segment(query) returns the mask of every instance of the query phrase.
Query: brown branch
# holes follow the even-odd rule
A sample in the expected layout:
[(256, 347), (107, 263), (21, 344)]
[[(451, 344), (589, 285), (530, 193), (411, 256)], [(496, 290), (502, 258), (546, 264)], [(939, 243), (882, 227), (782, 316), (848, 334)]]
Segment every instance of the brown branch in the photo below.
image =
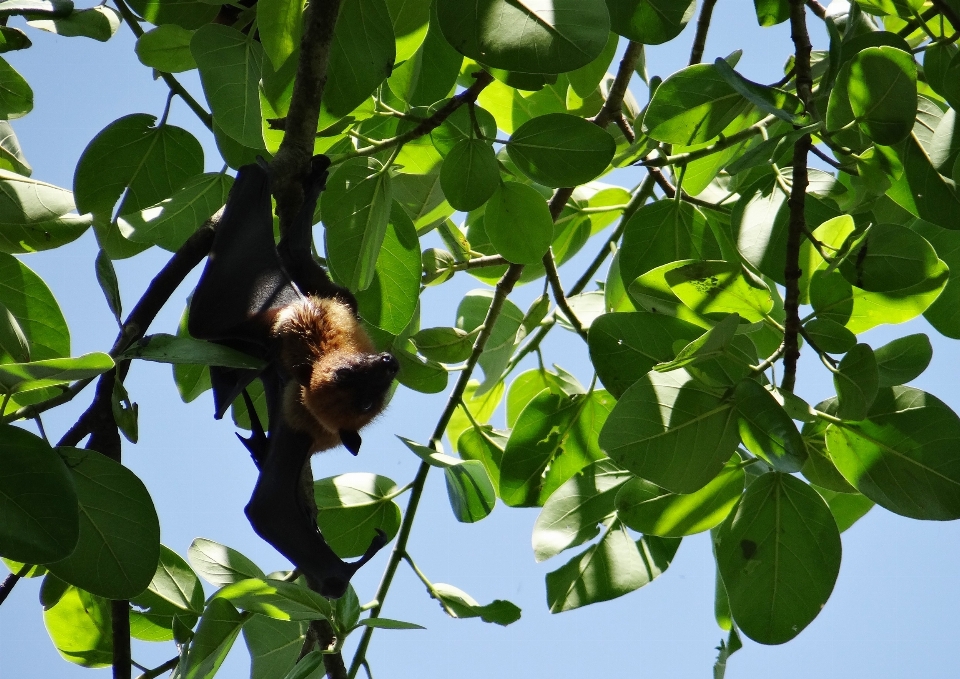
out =
[(810, 151), (826, 163), (837, 170), (853, 175), (860, 175), (856, 168), (848, 168), (843, 166), (834, 159), (830, 157), (814, 145), (811, 145)]
[(826, 19), (826, 8), (822, 5), (816, 0), (806, 0), (806, 6), (810, 8), (811, 10), (819, 19), (824, 20)]
[(941, 14), (950, 21), (954, 30), (956, 31), (960, 31), (960, 13), (943, 0), (931, 0), (934, 8)]
[(689, 61), (689, 65), (699, 64), (702, 60), (713, 11), (716, 4), (717, 0), (704, 0), (700, 15), (698, 20), (696, 33), (692, 47)]
[(550, 286), (553, 292), (555, 303), (559, 307), (566, 317), (576, 333), (586, 342), (590, 339), (587, 332), (583, 327), (582, 324), (571, 307), (562, 289), (562, 285), (553, 255), (552, 250), (548, 248), (547, 252), (544, 256), (542, 260)]
[(623, 100), (626, 93), (637, 62), (643, 49), (643, 45), (632, 40), (626, 48), (613, 83), (610, 88), (606, 101), (598, 114), (594, 117), (593, 122), (602, 128), (606, 127), (609, 122), (615, 121), (622, 111)]
[(481, 91), (493, 81), (493, 76), (483, 70), (473, 73), (474, 83), (468, 88), (452, 98), (430, 116), (421, 120), (414, 128), (402, 134), (392, 138), (373, 143), (369, 146), (337, 156), (331, 164), (336, 165), (353, 158), (373, 155), (388, 148), (399, 146), (430, 133), (434, 129), (440, 126), (452, 113), (465, 104), (475, 102)]
[(30, 565), (24, 565), (22, 569), (17, 573), (9, 573), (0, 585), (0, 604), (3, 603), (22, 576), (25, 573), (30, 569)]
[(277, 201), (277, 213), (280, 219), (281, 234), (285, 233), (297, 214), (303, 201), (302, 179), (309, 170), (319, 118), (322, 97), (326, 82), (330, 51), (341, 0), (313, 0), (304, 12), (304, 29), (300, 46), (300, 53), (289, 110), (285, 122), (285, 135), (271, 164), (272, 188)]
[[(661, 189), (667, 197), (672, 199), (676, 197), (676, 188), (663, 174), (659, 169), (652, 167), (648, 167), (648, 170), (653, 177), (655, 182)], [(720, 211), (728, 211), (729, 209), (722, 205), (712, 203), (690, 196), (684, 192), (681, 195), (681, 200), (685, 201), (697, 206)]]
[[(804, 234), (807, 230), (805, 215), (805, 195), (808, 183), (807, 158), (811, 145), (811, 136), (807, 134), (798, 139), (794, 146), (792, 185), (789, 200), (790, 212), (785, 256), (786, 261), (784, 270), (785, 286), (784, 306), (786, 315), (784, 337), (784, 373), (781, 383), (781, 389), (792, 392), (796, 381), (797, 362), (800, 354), (798, 336), (801, 331), (799, 313), (799, 282), (802, 272), (799, 265), (800, 248)], [(806, 25), (803, 0), (791, 0), (791, 36), (794, 43), (797, 93), (808, 112), (811, 104), (812, 77), (811, 72), (811, 46)]]
[(156, 668), (147, 671), (140, 675), (137, 679), (155, 679), (165, 673), (171, 671), (176, 668), (179, 663), (180, 658), (179, 656), (175, 656)]
[(129, 610), (129, 602), (125, 600), (112, 600), (111, 607), (113, 650), (112, 666), (113, 670), (113, 679), (131, 679), (132, 672), (131, 657), (131, 644)]
[[(212, 217), (186, 241), (151, 282), (141, 298), (128, 316), (118, 337), (110, 351), (110, 355), (115, 357), (138, 339), (143, 336), (163, 306), (190, 271), (197, 266), (208, 253), (214, 238), (214, 221)], [(63, 437), (57, 445), (74, 446), (90, 433), (95, 419), (108, 414), (112, 422), (111, 394), (114, 371), (110, 371), (99, 379), (97, 394), (92, 404), (80, 417), (74, 426)], [(129, 368), (129, 361), (120, 361), (117, 366), (117, 373), (122, 381)], [(106, 380), (111, 381), (110, 392), (106, 392), (106, 385), (100, 386)], [(24, 408), (29, 413), (44, 403)]]

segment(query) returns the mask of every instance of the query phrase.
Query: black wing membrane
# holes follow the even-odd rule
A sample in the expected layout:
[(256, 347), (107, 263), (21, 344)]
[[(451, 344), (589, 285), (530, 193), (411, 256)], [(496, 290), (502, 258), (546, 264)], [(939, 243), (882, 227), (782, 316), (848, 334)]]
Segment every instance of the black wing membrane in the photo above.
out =
[(246, 512), (255, 532), (290, 560), (325, 596), (342, 597), (353, 574), (385, 544), (385, 535), (380, 531), (362, 558), (352, 563), (343, 562), (328, 546), (319, 531), (312, 513), (301, 498), (301, 474), (313, 444), (310, 436), (291, 427), (283, 416), (284, 394), (291, 377), (282, 371), (278, 348), (270, 332), (277, 312), (303, 298), (303, 294), (338, 298), (357, 309), (352, 293), (333, 283), (311, 254), (313, 216), (318, 198), (325, 185), (330, 159), (317, 155), (305, 182), (303, 207), (279, 247), (274, 244), (269, 171), (257, 164), (240, 167), (219, 224), (209, 258), (191, 301), (189, 317), (189, 334), (249, 353), (268, 362), (263, 371), (210, 367), (217, 419), (223, 416), (226, 410), (254, 379), (260, 376), (266, 394), (269, 428), (265, 434), (248, 396), (244, 395), (254, 429), (250, 439), (241, 439), (261, 471)]

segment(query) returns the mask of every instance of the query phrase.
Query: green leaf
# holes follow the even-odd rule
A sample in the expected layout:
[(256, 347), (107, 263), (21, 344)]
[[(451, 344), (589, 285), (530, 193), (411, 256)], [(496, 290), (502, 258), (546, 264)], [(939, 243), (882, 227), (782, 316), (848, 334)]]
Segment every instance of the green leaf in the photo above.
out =
[(356, 293), (360, 314), (364, 320), (392, 334), (400, 334), (413, 318), (419, 298), (421, 275), (421, 260), (419, 242), (414, 224), (398, 204), (393, 204), (376, 263), (372, 281), (367, 288)]
[(122, 305), (119, 288), (119, 282), (112, 262), (107, 255), (105, 251), (100, 250), (95, 261), (95, 271), (97, 280), (100, 287), (103, 292), (108, 306), (118, 324), (121, 325)]
[(233, 349), (217, 344), (187, 337), (179, 337), (160, 333), (144, 337), (121, 354), (125, 358), (138, 358), (151, 361), (167, 363), (182, 363), (200, 365), (214, 365), (235, 368), (256, 369), (264, 367), (263, 361)]
[(32, 43), (27, 35), (22, 31), (18, 29), (6, 26), (0, 27), (0, 53), (3, 53), (25, 49), (31, 47)]
[[(497, 129), (496, 121), (488, 111), (478, 106), (474, 106), (471, 113), (471, 108), (469, 104), (458, 108), (437, 127), (430, 132), (431, 141), (440, 155), (446, 157), (454, 147), (464, 141), (477, 138), (477, 132), (474, 127), (473, 119), (475, 118), (480, 132), (486, 139), (486, 143), (491, 144), (496, 135)], [(438, 104), (444, 104), (450, 100), (444, 100)]]
[(269, 58), (274, 68), (279, 69), (290, 56), (299, 48), (301, 29), (301, 15), (303, 7), (303, 0), (266, 0), (257, 4), (257, 27), (262, 45), (265, 53)]
[(718, 525), (728, 516), (743, 492), (744, 476), (739, 457), (735, 454), (718, 475), (699, 491), (685, 495), (672, 493), (642, 479), (634, 478), (620, 488), (616, 498), (617, 516), (630, 528), (648, 535), (667, 537), (680, 537), (706, 531)]
[(734, 403), (717, 396), (681, 369), (668, 373), (651, 372), (631, 386), (620, 398), (600, 432), (599, 444), (618, 465), (666, 489), (679, 493), (691, 493), (703, 487), (716, 476), (733, 453), (739, 440)]
[(692, 259), (699, 260), (719, 259), (721, 255), (719, 245), (702, 212), (689, 203), (671, 200), (661, 200), (643, 206), (630, 218), (625, 227), (619, 262), (623, 283), (628, 286), (639, 276), (659, 266), (680, 260)]
[(599, 525), (615, 511), (614, 501), (620, 488), (634, 476), (620, 469), (610, 459), (600, 459), (590, 464), (563, 484), (546, 500), (534, 526), (532, 540), (536, 561), (541, 562), (553, 557), (565, 550), (589, 541), (599, 534)]
[(203, 171), (204, 155), (199, 142), (186, 130), (165, 124), (155, 128), (156, 117), (148, 114), (133, 114), (119, 118), (101, 131), (86, 147), (78, 163), (74, 178), (74, 188), (78, 211), (82, 213), (90, 212), (112, 217), (118, 201), (122, 199), (116, 214), (126, 215), (152, 206), (169, 197), (189, 180)]
[(545, 390), (530, 402), (521, 413), (510, 435), (501, 461), (499, 494), (504, 503), (510, 506), (541, 506), (556, 489), (590, 463), (604, 457), (597, 443), (597, 436), (614, 404), (614, 399), (605, 391), (596, 391), (586, 395), (579, 394), (571, 396), (555, 393)]
[(688, 343), (703, 335), (703, 328), (669, 316), (645, 312), (606, 314), (597, 318), (591, 326), (589, 337), (590, 355), (600, 381), (616, 397), (622, 396), (629, 386), (644, 376), (658, 363), (671, 360), (674, 356), (674, 345), (679, 342)]
[(790, 5), (789, 0), (754, 0), (755, 9), (758, 22), (761, 27), (767, 27), (777, 25), (784, 22), (790, 18)]
[(0, 5), (0, 16), (23, 15), (36, 14), (62, 17), (70, 14), (75, 9), (72, 0), (4, 0)]
[(739, 74), (722, 58), (717, 58), (714, 63), (719, 73), (732, 88), (761, 111), (774, 116), (792, 125), (799, 126), (808, 123), (810, 119), (804, 112), (804, 105), (797, 96), (785, 91), (750, 81)]
[(725, 355), (737, 331), (740, 321), (740, 316), (734, 313), (728, 315), (715, 326), (682, 348), (672, 360), (656, 364), (653, 369), (659, 372), (667, 372), (699, 363)]
[(443, 583), (434, 583), (432, 594), (438, 596), (445, 611), (452, 617), (462, 619), (479, 617), (485, 622), (506, 626), (520, 619), (521, 611), (517, 606), (506, 600), (497, 600), (482, 606), (467, 593), (451, 585)]
[(216, 173), (199, 174), (189, 181), (169, 198), (138, 212), (133, 212), (117, 220), (122, 235), (132, 241), (157, 245), (173, 253), (200, 227), (225, 204), (233, 179), (227, 175)]
[(844, 532), (865, 515), (875, 506), (873, 502), (859, 493), (841, 493), (814, 486), (815, 490), (822, 496), (827, 503), (836, 522), (840, 533)]
[(383, 629), (404, 630), (426, 629), (419, 625), (413, 623), (377, 617), (379, 618), (368, 618), (360, 621), (359, 624), (366, 627)]
[(635, 543), (621, 523), (614, 520), (600, 541), (572, 559), (567, 564), (546, 575), (547, 601), (553, 614), (620, 597), (649, 583), (669, 567), (681, 540), (673, 538), (645, 537)]
[(242, 632), (251, 660), (250, 679), (274, 679), (285, 676), (295, 666), (303, 644), (307, 624), (295, 621), (282, 621), (259, 615), (253, 615), (244, 623)]
[[(450, 95), (455, 86), (463, 59), (462, 55), (452, 48), (443, 36), (437, 20), (435, 3), (426, 3), (431, 6), (429, 27), (422, 44), (413, 56), (406, 59), (403, 55), (418, 37), (422, 38), (422, 28), (416, 28), (398, 41), (397, 61), (407, 60), (394, 70), (387, 82), (391, 91), (412, 106), (427, 106), (436, 103)], [(413, 18), (424, 1), (411, 2), (405, 0), (389, 0), (388, 8), (400, 2), (415, 9), (411, 12), (401, 12)], [(457, 110), (466, 112), (466, 106)], [(400, 29), (406, 30), (408, 26)]]
[[(70, 342), (69, 330), (54, 296), (40, 277), (13, 256), (0, 252), (0, 286), (3, 290), (3, 304), (16, 320), (29, 342), (29, 355), (35, 361), (69, 356)], [(1, 362), (10, 362), (16, 359), (4, 350), (0, 357)]]
[(960, 477), (957, 462), (960, 451), (960, 419), (948, 406), (932, 395), (909, 387), (880, 388), (865, 421), (829, 425), (826, 434), (827, 449), (838, 470), (860, 492), (878, 504), (893, 512), (913, 518), (931, 520), (952, 520), (960, 517)]
[(240, 614), (230, 601), (218, 597), (210, 600), (204, 611), (194, 636), (188, 648), (181, 676), (185, 679), (208, 679), (215, 675), (232, 646), (248, 616)]
[(509, 261), (520, 264), (532, 264), (539, 263), (553, 241), (554, 227), (547, 205), (542, 196), (533, 188), (517, 182), (507, 181), (498, 186), (487, 204), (484, 215), (484, 224), (487, 234), (497, 251)]
[(323, 666), (324, 658), (324, 654), (318, 650), (313, 650), (297, 660), (296, 664), (284, 677), (284, 679), (306, 679), (314, 672)]
[(189, 0), (130, 0), (129, 4), (136, 13), (147, 21), (155, 25), (175, 24), (190, 30), (197, 29), (211, 22), (216, 16), (219, 10), (217, 5), (203, 1)]
[(749, 105), (746, 99), (729, 85), (714, 65), (699, 64), (685, 68), (671, 75), (656, 89), (643, 120), (643, 132), (660, 142), (691, 145), (709, 141), (725, 129), (727, 125), (744, 112)]
[(955, 110), (960, 104), (960, 86), (955, 79), (960, 75), (960, 58), (957, 57), (956, 48), (954, 48), (954, 54), (943, 74), (942, 85), (942, 93), (949, 103)]
[(815, 318), (806, 322), (803, 326), (806, 335), (818, 348), (827, 353), (840, 354), (850, 351), (857, 343), (856, 335), (842, 325), (828, 318)]
[(0, 57), (0, 119), (7, 120), (19, 118), (30, 112), (33, 108), (33, 92), (26, 80), (11, 66)]
[(811, 125), (796, 130), (792, 130), (780, 135), (773, 136), (748, 148), (744, 153), (734, 156), (733, 161), (727, 164), (725, 168), (728, 174), (735, 175), (752, 168), (763, 166), (769, 166), (782, 161), (785, 157), (792, 158), (792, 150), (796, 141), (801, 137), (816, 131), (819, 125)]
[(663, 44), (677, 37), (694, 15), (696, 8), (696, 0), (607, 0), (607, 6), (610, 12), (611, 28), (614, 32), (638, 43), (653, 45)]
[(95, 594), (113, 599), (128, 599), (141, 593), (149, 584), (156, 570), (160, 551), (160, 527), (155, 508), (147, 489), (135, 474), (120, 464), (95, 451), (72, 448), (58, 448), (73, 475), (80, 507), (80, 534), (76, 549), (65, 559), (47, 565), (50, 572), (67, 582)]
[(400, 527), (401, 510), (393, 499), (398, 493), (397, 485), (387, 477), (366, 473), (349, 473), (314, 481), (314, 495), (318, 508), (317, 522), (324, 539), (342, 559), (363, 555), (377, 534), (377, 528), (385, 533), (388, 541), (393, 539)]
[(32, 168), (27, 161), (11, 124), (7, 121), (0, 120), (0, 170), (10, 171), (25, 176), (31, 176)]
[(178, 554), (161, 544), (160, 560), (153, 578), (147, 589), (131, 601), (137, 608), (130, 611), (131, 633), (136, 638), (149, 641), (164, 641), (174, 639), (174, 619), (179, 618), (181, 623), (192, 629), (204, 608), (204, 593), (200, 581), (187, 563)]
[(467, 360), (471, 354), (476, 335), (472, 333), (467, 333), (457, 328), (438, 327), (420, 330), (411, 338), (420, 353), (432, 360), (444, 363), (456, 363)]
[(515, 130), (506, 146), (508, 154), (520, 170), (534, 182), (551, 187), (576, 186), (586, 183), (602, 174), (610, 164), (616, 149), (615, 141), (605, 130), (579, 117), (561, 113), (554, 113), (537, 117), (525, 123)]
[(411, 58), (418, 50), (426, 37), (430, 20), (432, 3), (430, 0), (387, 0), (387, 7), (392, 21), (393, 31), (396, 37), (397, 49), (396, 60), (401, 63)]
[(265, 578), (264, 574), (259, 567), (246, 557), (233, 549), (204, 538), (195, 538), (188, 551), (188, 557), (193, 568), (210, 583), (217, 586), (223, 586), (251, 578)]
[(241, 610), (257, 613), (279, 620), (302, 620), (331, 619), (333, 611), (331, 601), (301, 585), (270, 579), (257, 578), (244, 580), (226, 586), (217, 592), (214, 600), (221, 599), (228, 601)]
[(840, 568), (841, 545), (837, 526), (825, 502), (810, 486), (789, 475), (774, 472), (760, 476), (749, 485), (737, 509), (721, 527), (716, 537), (715, 553), (737, 627), (751, 639), (764, 644), (781, 644), (797, 636), (819, 613), (831, 594)]
[(889, 46), (867, 48), (859, 52), (850, 63), (848, 87), (851, 108), (856, 118), (860, 130), (877, 144), (896, 145), (910, 135), (916, 115), (917, 79), (917, 69), (911, 54)]
[(752, 379), (741, 380), (735, 389), (734, 398), (738, 414), (738, 423), (741, 439), (748, 450), (772, 465), (776, 470), (788, 473), (799, 472), (807, 456), (806, 447), (792, 419), (768, 390)]
[(191, 40), (191, 51), (198, 67), (203, 88), (215, 121), (226, 134), (243, 145), (256, 149), (264, 149), (259, 92), (259, 82), (262, 76), (264, 52), (259, 42), (252, 40), (234, 28), (217, 24), (207, 24), (198, 29)]
[(878, 370), (877, 361), (870, 346), (865, 344), (858, 344), (845, 355), (833, 376), (834, 386), (838, 395), (838, 403), (837, 416), (846, 420), (860, 420), (864, 419), (877, 393), (878, 383)]
[(353, 290), (365, 290), (373, 282), (375, 267), (391, 213), (392, 199), (392, 184), (389, 174), (382, 171), (383, 165), (374, 159), (358, 158), (344, 162), (333, 172), (321, 197), (321, 212), (325, 228), (325, 246), (331, 275), (337, 281)]
[(937, 274), (941, 264), (934, 249), (922, 236), (903, 226), (882, 223), (873, 225), (839, 269), (851, 284), (869, 292), (890, 292), (918, 285)]
[(874, 351), (879, 375), (879, 387), (889, 387), (901, 385), (916, 379), (928, 366), (933, 354), (933, 350), (929, 339), (926, 334), (918, 333), (896, 339)]
[(176, 73), (188, 71), (198, 67), (190, 48), (191, 39), (194, 33), (172, 23), (152, 29), (137, 39), (135, 50), (140, 62), (147, 66), (163, 72)]
[[(619, 41), (616, 33), (611, 33), (603, 50), (594, 60), (574, 71), (567, 73), (570, 87), (578, 97), (585, 99), (595, 92), (606, 74), (614, 58)], [(616, 10), (612, 10), (611, 15), (611, 25), (616, 23), (613, 15)], [(608, 3), (608, 10), (612, 9)]]
[[(826, 447), (825, 434), (829, 422), (822, 419), (816, 419), (804, 423), (801, 433), (807, 448), (808, 457), (800, 473), (813, 485), (841, 493), (856, 493), (856, 489), (847, 482), (837, 469)], [(836, 413), (837, 398), (831, 398), (817, 405), (816, 409), (832, 415)]]
[(555, 0), (549, 4), (531, 0), (512, 1), (508, 0), (450, 0), (437, 4), (439, 23), (446, 39), (459, 53), (495, 68), (528, 73), (561, 73), (574, 70), (589, 63), (601, 53), (605, 46), (610, 28), (610, 18), (604, 0)]
[(75, 208), (72, 195), (68, 190), (29, 178), (7, 170), (0, 170), (0, 251), (18, 254), (55, 248), (78, 238), (91, 224), (91, 217), (70, 214)]
[(24, 363), (30, 361), (30, 350), (29, 343), (18, 321), (6, 307), (0, 304), (0, 351), (5, 353), (16, 362)]
[(109, 601), (72, 586), (66, 590), (55, 604), (49, 607), (45, 607), (43, 613), (44, 623), (56, 649), (66, 661), (89, 668), (109, 667), (113, 662), (112, 623), (111, 606)]
[(506, 412), (506, 421), (508, 429), (512, 429), (515, 425), (518, 418), (523, 409), (542, 391), (550, 388), (551, 384), (548, 380), (546, 370), (532, 369), (518, 375), (511, 384), (507, 395)]
[[(895, 148), (905, 171), (887, 193), (896, 203), (914, 215), (931, 223), (947, 229), (957, 229), (955, 216), (960, 210), (960, 201), (955, 184), (941, 175), (934, 166), (930, 156), (915, 132), (907, 138), (905, 143)], [(919, 122), (915, 129), (921, 129)]]
[(75, 549), (79, 533), (79, 521), (77, 493), (70, 472), (56, 452), (41, 439), (17, 427), (2, 425), (0, 431), (0, 509), (4, 519), (0, 527), (0, 550), (4, 557), (31, 564), (42, 564), (65, 558)]
[(106, 354), (98, 352), (74, 358), (50, 359), (25, 363), (16, 363), (0, 364), (0, 393), (11, 393), (24, 392), (67, 383), (97, 376), (113, 368), (115, 362)]
[(448, 372), (443, 366), (436, 362), (421, 358), (407, 350), (399, 349), (394, 345), (393, 354), (398, 360), (400, 367), (397, 377), (399, 383), (415, 391), (423, 393), (440, 393), (446, 388), (448, 380)]
[(483, 464), (492, 485), (495, 490), (499, 487), (500, 479), (500, 469), (504, 449), (508, 440), (508, 432), (504, 432), (493, 429), (490, 425), (481, 425), (480, 427), (467, 429), (457, 438), (457, 451), (464, 460), (476, 460)]
[(940, 262), (934, 276), (915, 286), (895, 291), (880, 293), (871, 293), (853, 286), (838, 272), (816, 271), (812, 277), (810, 289), (810, 301), (818, 317), (829, 318), (845, 326), (854, 333), (859, 333), (884, 323), (902, 323), (922, 314), (937, 299), (947, 282), (949, 271), (945, 263)]
[(328, 118), (332, 121), (350, 113), (365, 100), (390, 73), (397, 58), (395, 38), (389, 11), (384, 0), (356, 0), (348, 3), (341, 3), (330, 52), (327, 82), (322, 100), (321, 121)]
[(483, 461), (467, 460), (444, 468), (444, 472), (449, 500), (456, 519), (462, 523), (474, 523), (486, 517), (493, 511), (496, 500), (496, 493)]
[(32, 19), (27, 22), (29, 26), (65, 37), (87, 37), (102, 42), (108, 41), (115, 33), (122, 22), (120, 14), (112, 8), (102, 5), (90, 8), (75, 10), (65, 17), (46, 19)]
[(448, 153), (441, 168), (440, 180), (444, 195), (451, 206), (460, 211), (468, 211), (480, 207), (491, 197), (500, 184), (499, 168), (494, 150), (487, 142), (477, 139), (459, 141)]
[(737, 313), (752, 323), (760, 320), (773, 309), (773, 298), (769, 288), (763, 281), (746, 273), (741, 264), (717, 260), (697, 261), (688, 260), (675, 263), (674, 267), (665, 271), (664, 277), (670, 288), (683, 303), (698, 314), (717, 313)]
[[(500, 315), (496, 319), (493, 329), (478, 363), (484, 372), (484, 380), (477, 389), (476, 396), (485, 394), (500, 382), (501, 376), (514, 350), (522, 339), (522, 334), (518, 334), (525, 314), (509, 299), (504, 302)], [(456, 327), (468, 332), (472, 332), (482, 325), (486, 317), (493, 298), (493, 290), (475, 290), (467, 293), (458, 306)], [(502, 394), (502, 389), (496, 398), (497, 402)]]
[(952, 59), (958, 52), (958, 47), (954, 44), (932, 42), (923, 53), (923, 71), (927, 82), (934, 91), (942, 96), (946, 96), (947, 88), (952, 87), (954, 83), (947, 83), (946, 76)]

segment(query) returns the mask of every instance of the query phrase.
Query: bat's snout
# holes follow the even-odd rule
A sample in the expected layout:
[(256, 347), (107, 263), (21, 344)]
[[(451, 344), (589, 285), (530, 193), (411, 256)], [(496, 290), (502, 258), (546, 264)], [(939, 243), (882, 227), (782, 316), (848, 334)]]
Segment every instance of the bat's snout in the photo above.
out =
[(393, 355), (387, 352), (383, 352), (377, 356), (377, 364), (384, 372), (385, 376), (391, 380), (395, 377), (399, 370), (399, 362)]

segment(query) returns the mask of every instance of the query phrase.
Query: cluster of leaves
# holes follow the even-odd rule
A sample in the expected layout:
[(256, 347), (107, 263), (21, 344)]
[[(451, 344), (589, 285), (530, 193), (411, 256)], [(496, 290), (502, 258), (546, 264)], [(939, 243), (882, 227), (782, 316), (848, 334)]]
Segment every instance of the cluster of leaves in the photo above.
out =
[[(936, 397), (905, 385), (923, 372), (933, 353), (926, 335), (908, 335), (875, 350), (856, 336), (874, 327), (924, 316), (940, 334), (960, 339), (960, 287), (949, 273), (960, 268), (960, 150), (957, 0), (861, 0), (825, 17), (830, 44), (812, 57), (813, 92), (807, 102), (794, 77), (808, 66), (799, 50), (777, 85), (760, 85), (736, 71), (739, 53), (649, 80), (649, 103), (642, 109), (624, 89), (633, 74), (647, 83), (642, 46), (676, 39), (695, 14), (696, 0), (555, 0), (551, 3), (505, 0), (352, 0), (341, 4), (313, 152), (330, 155), (333, 169), (319, 206), (326, 266), (335, 280), (356, 292), (362, 318), (379, 348), (399, 358), (401, 386), (425, 393), (442, 393), (452, 372), (461, 374), (431, 445), (403, 441), (423, 462), (416, 480), (403, 487), (383, 476), (356, 472), (315, 482), (318, 523), (327, 541), (343, 558), (360, 555), (378, 529), (392, 541), (414, 519), (394, 502), (405, 491), (418, 496), (430, 467), (443, 468), (453, 513), (460, 522), (479, 522), (496, 507), (543, 507), (532, 532), (538, 562), (587, 545), (546, 577), (547, 605), (556, 613), (618, 597), (644, 586), (667, 569), (683, 537), (712, 529), (718, 570), (717, 621), (731, 635), (717, 668), (739, 647), (738, 629), (760, 643), (786, 643), (813, 621), (831, 594), (841, 563), (841, 533), (875, 505), (917, 519), (960, 519), (960, 418)], [(158, 518), (145, 488), (128, 469), (96, 453), (51, 445), (21, 429), (5, 425), (0, 440), (0, 551), (22, 575), (45, 575), (41, 596), (52, 640), (66, 659), (90, 667), (112, 662), (111, 600), (130, 600), (133, 637), (178, 643), (177, 677), (213, 677), (242, 628), (257, 676), (305, 677), (319, 667), (319, 653), (294, 666), (308, 620), (327, 619), (340, 647), (351, 630), (409, 625), (362, 614), (355, 592), (330, 603), (284, 573), (269, 576), (231, 549), (198, 539), (189, 561), (219, 591), (206, 601), (194, 569), (160, 543)], [(90, 142), (77, 164), (73, 192), (29, 179), (30, 169), (6, 121), (0, 151), (0, 283), (0, 384), (6, 423), (75, 395), (92, 378), (134, 358), (172, 363), (179, 393), (188, 403), (210, 388), (208, 365), (251, 367), (250, 358), (188, 338), (185, 317), (176, 335), (152, 335), (121, 353), (69, 357), (69, 334), (59, 307), (43, 281), (13, 255), (62, 246), (93, 226), (102, 250), (95, 270), (118, 322), (122, 317), (112, 261), (154, 246), (176, 251), (224, 202), (232, 181), (226, 171), (205, 174), (202, 146), (189, 132), (169, 124), (163, 116), (134, 113), (111, 123)], [(31, 0), (28, 8), (5, 1), (0, 14), (29, 14), (35, 28), (104, 39), (124, 20), (137, 35), (136, 56), (164, 78), (209, 128), (228, 168), (277, 153), (291, 103), (303, 22), (301, 2), (261, 0), (251, 6), (190, 1), (116, 0), (118, 12)], [(837, 396), (812, 406), (775, 379), (789, 323), (779, 286), (792, 286), (807, 314), (799, 320), (805, 351), (815, 352), (833, 376)], [(596, 376), (588, 388), (561, 367), (512, 373), (557, 325), (583, 336)], [(402, 557), (449, 614), (509, 625), (520, 610), (502, 600), (483, 606), (452, 585), (432, 583), (415, 566), (400, 537), (385, 582)], [(789, 261), (794, 146), (809, 134), (833, 172), (808, 169), (803, 240), (797, 261)], [(462, 298), (449, 327), (420, 328), (419, 294), (464, 271), (485, 285)], [(616, 223), (590, 269), (565, 297), (555, 269)], [(8, 120), (30, 111), (30, 87), (0, 59), (0, 110)], [(136, 409), (117, 380), (113, 416), (129, 440), (136, 441)], [(634, 163), (648, 167), (648, 179), (629, 189), (596, 180)], [(757, 21), (767, 27), (790, 19), (788, 0), (757, 0)], [(505, 296), (513, 285), (541, 281), (545, 292), (525, 312)], [(178, 84), (174, 73), (198, 69), (207, 108)], [(6, 50), (30, 45), (20, 31), (2, 26)], [(617, 251), (597, 290), (584, 291), (612, 248)], [(435, 231), (444, 246), (422, 250), (421, 239)], [(233, 419), (249, 429), (250, 416), (238, 402)], [(488, 423), (503, 403), (507, 429)], [(622, 42), (629, 43), (618, 72), (612, 63)], [(460, 457), (440, 452), (444, 433)], [(478, 365), (484, 379), (466, 382)]]

